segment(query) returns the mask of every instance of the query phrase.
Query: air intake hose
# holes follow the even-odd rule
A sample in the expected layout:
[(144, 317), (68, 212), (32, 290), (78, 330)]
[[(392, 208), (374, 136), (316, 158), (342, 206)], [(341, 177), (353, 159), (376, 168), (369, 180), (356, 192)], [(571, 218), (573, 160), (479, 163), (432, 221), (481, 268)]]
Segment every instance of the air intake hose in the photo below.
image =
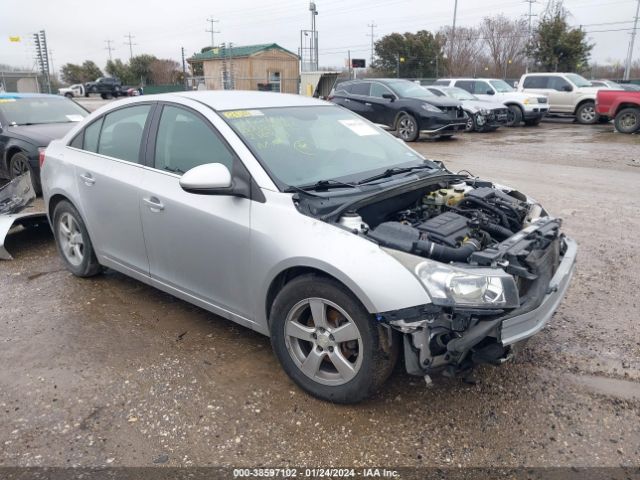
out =
[(471, 239), (465, 242), (459, 247), (451, 247), (435, 243), (427, 239), (421, 239), (419, 231), (411, 226), (395, 222), (386, 222), (379, 225), (373, 230), (368, 233), (368, 236), (377, 241), (380, 245), (444, 262), (465, 262), (471, 254), (480, 249), (479, 245), (475, 240)]

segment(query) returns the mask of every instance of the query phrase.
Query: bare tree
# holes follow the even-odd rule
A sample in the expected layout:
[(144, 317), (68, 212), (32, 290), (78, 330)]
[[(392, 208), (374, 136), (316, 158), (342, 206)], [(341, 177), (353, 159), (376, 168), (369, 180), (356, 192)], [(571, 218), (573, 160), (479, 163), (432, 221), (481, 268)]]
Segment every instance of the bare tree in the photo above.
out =
[(179, 69), (180, 66), (178, 62), (168, 59), (154, 59), (149, 65), (152, 83), (156, 85), (165, 85), (178, 83), (177, 82), (182, 72)]
[(464, 27), (457, 27), (454, 32), (451, 27), (444, 27), (439, 31), (439, 35), (442, 39), (443, 49), (446, 56), (444, 60), (446, 70), (450, 76), (454, 76), (475, 75), (480, 69), (480, 58), (483, 47), (482, 43), (479, 38), (479, 32), (476, 28)]
[(511, 76), (522, 73), (525, 60), (527, 40), (527, 25), (524, 19), (512, 20), (501, 14), (496, 16), (484, 18), (479, 28), (480, 33), (490, 61), (489, 69), (492, 75), (499, 78)]

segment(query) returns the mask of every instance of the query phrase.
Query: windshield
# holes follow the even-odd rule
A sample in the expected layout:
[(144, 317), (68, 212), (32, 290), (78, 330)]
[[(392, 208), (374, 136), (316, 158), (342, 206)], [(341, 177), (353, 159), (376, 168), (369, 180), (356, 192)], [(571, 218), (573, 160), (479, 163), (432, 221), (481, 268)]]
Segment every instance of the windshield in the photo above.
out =
[(591, 82), (590, 82), (583, 77), (579, 75), (570, 73), (565, 75), (575, 86), (580, 87), (591, 87)]
[(460, 101), (471, 100), (479, 100), (475, 96), (463, 89), (456, 87), (451, 87), (447, 88), (440, 88), (448, 97), (453, 98)]
[(89, 114), (88, 112), (72, 101), (65, 98), (50, 97), (47, 96), (43, 97), (5, 98), (0, 98), (0, 111), (9, 125), (61, 123), (75, 122), (80, 121)]
[[(275, 179), (286, 186), (297, 186), (313, 184), (321, 180), (338, 180), (344, 182), (356, 182), (393, 167), (423, 165), (426, 161), (420, 155), (387, 133), (347, 110), (336, 106), (307, 106), (225, 111), (223, 117), (250, 148)], [(440, 167), (430, 161), (426, 162), (435, 169)]]
[(498, 93), (504, 93), (511, 92), (515, 91), (513, 87), (512, 87), (504, 81), (502, 80), (491, 80), (490, 83), (495, 89)]
[(418, 98), (425, 97), (433, 97), (436, 95), (419, 85), (409, 81), (395, 81), (387, 83), (400, 97)]

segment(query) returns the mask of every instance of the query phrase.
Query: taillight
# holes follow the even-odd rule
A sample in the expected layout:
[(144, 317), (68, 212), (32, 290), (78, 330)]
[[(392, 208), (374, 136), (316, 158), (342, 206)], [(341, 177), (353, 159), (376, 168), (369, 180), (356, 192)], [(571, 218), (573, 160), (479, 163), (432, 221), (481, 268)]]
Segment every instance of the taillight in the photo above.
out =
[(45, 148), (39, 148), (39, 158), (38, 156), (39, 165), (40, 169), (42, 169), (45, 159)]

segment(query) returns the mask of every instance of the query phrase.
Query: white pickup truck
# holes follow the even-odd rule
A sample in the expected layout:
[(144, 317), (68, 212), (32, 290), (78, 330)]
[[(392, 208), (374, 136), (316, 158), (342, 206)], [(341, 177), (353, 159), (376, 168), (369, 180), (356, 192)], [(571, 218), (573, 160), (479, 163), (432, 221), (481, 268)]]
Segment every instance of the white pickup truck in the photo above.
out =
[(527, 125), (538, 125), (549, 109), (549, 105), (546, 96), (540, 95), (534, 95), (518, 92), (503, 80), (486, 78), (452, 78), (448, 79), (438, 79), (433, 85), (460, 87), (482, 100), (501, 103), (509, 108), (509, 116), (506, 126), (519, 126), (522, 121)]
[(523, 75), (518, 83), (518, 90), (525, 93), (548, 96), (550, 107), (550, 113), (573, 115), (579, 124), (593, 124), (600, 120), (608, 122), (608, 117), (602, 117), (597, 114), (595, 106), (596, 95), (598, 90), (610, 88), (592, 86), (591, 82), (576, 73), (553, 73), (531, 73)]
[(83, 84), (75, 84), (68, 87), (60, 88), (58, 90), (58, 94), (63, 95), (68, 98), (79, 97), (85, 97), (85, 90)]

